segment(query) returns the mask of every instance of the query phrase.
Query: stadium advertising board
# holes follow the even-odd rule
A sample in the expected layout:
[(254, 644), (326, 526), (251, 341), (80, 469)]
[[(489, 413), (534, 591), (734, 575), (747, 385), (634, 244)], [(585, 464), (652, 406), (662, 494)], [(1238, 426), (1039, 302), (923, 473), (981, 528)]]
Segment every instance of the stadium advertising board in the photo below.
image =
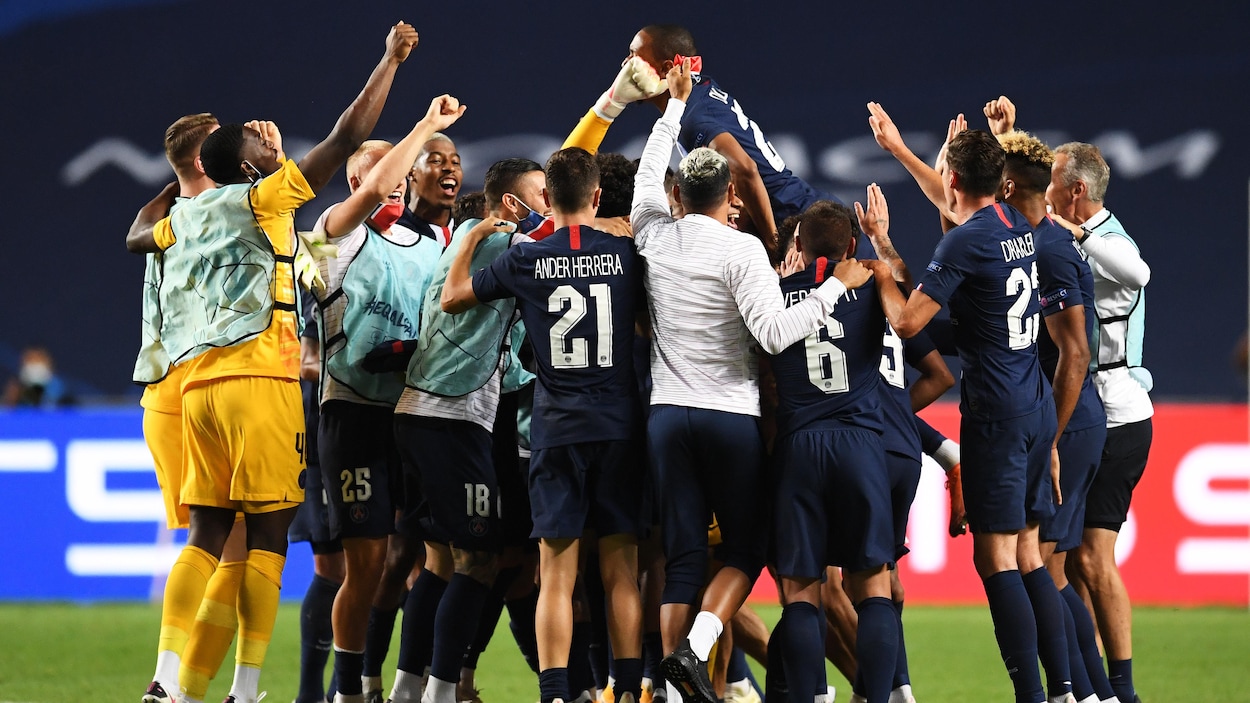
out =
[[(143, 600), (160, 594), (166, 573), (186, 535), (165, 529), (162, 504), (141, 430), (141, 412), (129, 410), (5, 414), (0, 422), (0, 491), (11, 500), (0, 516), (0, 530), (6, 537), (0, 556), (0, 600)], [(1244, 405), (1157, 405), (1154, 448), (1120, 541), (1119, 561), (1131, 595), (1136, 603), (1250, 605), (1250, 445), (1247, 441), (1248, 410)], [(947, 501), (941, 470), (927, 463), (912, 513), (909, 542), (912, 553), (900, 563), (909, 602), (981, 602), (984, 595), (971, 563), (971, 541), (967, 536), (952, 540), (946, 535)], [(292, 545), (283, 586), (285, 598), (301, 598), (311, 575), (311, 560), (305, 545)], [(951, 403), (925, 410), (926, 419), (953, 438), (958, 432), (958, 409)], [(753, 597), (775, 599), (771, 580), (763, 577)]]

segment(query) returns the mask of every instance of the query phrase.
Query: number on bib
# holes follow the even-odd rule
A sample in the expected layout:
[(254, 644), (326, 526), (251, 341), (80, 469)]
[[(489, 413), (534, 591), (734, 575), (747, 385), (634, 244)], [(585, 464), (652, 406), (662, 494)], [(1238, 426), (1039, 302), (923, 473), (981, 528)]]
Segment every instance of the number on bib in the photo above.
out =
[[(564, 310), (563, 314), (551, 328), (550, 333), (551, 364), (555, 368), (586, 368), (590, 365), (588, 355), (587, 340), (579, 337), (568, 338), (570, 331), (586, 314), (586, 298), (572, 286), (565, 284), (557, 287), (548, 298), (548, 311), (554, 313)], [(613, 366), (612, 349), (612, 313), (611, 290), (607, 283), (590, 284), (590, 298), (594, 300), (596, 321), (596, 345), (597, 355), (594, 366), (605, 368)]]

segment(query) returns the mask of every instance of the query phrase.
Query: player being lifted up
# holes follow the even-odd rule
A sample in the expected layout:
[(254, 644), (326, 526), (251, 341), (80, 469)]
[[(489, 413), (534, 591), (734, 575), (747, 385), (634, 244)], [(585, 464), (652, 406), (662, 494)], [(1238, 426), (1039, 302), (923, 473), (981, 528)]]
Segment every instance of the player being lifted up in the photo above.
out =
[[(470, 277), (467, 257), (458, 258), (449, 272), (442, 296), (443, 309), (455, 313), (487, 300), (514, 296), (534, 346), (538, 377), (531, 430), (530, 494), (535, 536), (540, 538), (541, 580), (537, 618), (544, 624), (539, 637), (541, 701), (571, 701), (567, 668), (573, 624), (572, 605), (582, 531), (590, 529), (596, 534), (608, 606), (617, 700), (635, 703), (641, 695), (641, 614), (637, 578), (637, 537), (643, 488), (634, 447), (639, 436), (632, 357), (633, 321), (642, 299), (640, 268), (632, 242), (591, 228), (600, 198), (599, 170), (594, 157), (579, 147), (556, 151), (547, 164), (544, 203), (553, 209), (557, 231), (539, 242), (519, 244)], [(511, 229), (511, 223), (487, 221), (467, 233), (463, 246), (470, 249), (489, 233)]]
[[(666, 77), (673, 95), (650, 135), (637, 172), (631, 219), (639, 254), (647, 260), (645, 283), (649, 292), (653, 333), (651, 410), (647, 427), (648, 450), (657, 485), (664, 485), (659, 507), (667, 565), (661, 620), (670, 698), (714, 703), (705, 663), (725, 624), (743, 603), (764, 563), (767, 534), (754, 501), (765, 490), (764, 450), (758, 424), (760, 409), (757, 361), (751, 337), (770, 353), (777, 353), (804, 338), (826, 317), (845, 290), (865, 283), (869, 273), (853, 259), (839, 263), (831, 276), (798, 305), (785, 307), (776, 275), (760, 242), (725, 225), (734, 191), (726, 158), (708, 148), (695, 149), (681, 161), (677, 190), (686, 215), (678, 221), (671, 216), (663, 177), (692, 85), (689, 58), (673, 66)], [(707, 528), (714, 511), (722, 528), (724, 564), (699, 598), (708, 573)]]
[[(1039, 655), (1039, 631), (1053, 701), (1072, 698), (1061, 603), (1053, 582), (1042, 561), (1038, 543), (1038, 521), (1052, 514), (1059, 497), (1050, 451), (1057, 432), (1054, 405), (1037, 359), (1036, 344), (1039, 312), (1035, 245), (1029, 222), (1013, 208), (994, 202), (1001, 185), (1005, 154), (995, 138), (983, 131), (958, 133), (948, 145), (941, 180), (947, 212), (956, 226), (943, 237), (928, 268), (908, 298), (893, 286), (877, 286), (890, 323), (904, 339), (913, 336), (946, 304), (957, 321), (955, 342), (964, 369), (961, 390), (961, 428), (964, 499), (974, 543), (974, 565), (983, 580), (1001, 652), (1019, 703), (1035, 703), (1046, 700), (1034, 662)], [(888, 218), (872, 212), (871, 203), (863, 226), (882, 260), (870, 264), (878, 278), (892, 274), (910, 287), (912, 276), (888, 239)]]

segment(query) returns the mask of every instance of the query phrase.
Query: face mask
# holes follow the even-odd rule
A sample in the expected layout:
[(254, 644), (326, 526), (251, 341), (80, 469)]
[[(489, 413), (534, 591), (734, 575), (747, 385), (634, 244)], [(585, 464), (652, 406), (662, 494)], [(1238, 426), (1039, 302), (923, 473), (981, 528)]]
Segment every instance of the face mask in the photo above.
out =
[(402, 203), (394, 203), (388, 202), (380, 205), (375, 210), (371, 216), (371, 222), (378, 232), (385, 232), (401, 218), (405, 209)]
[(241, 162), (251, 169), (251, 173), (246, 173), (245, 175), (252, 184), (259, 182), (265, 176), (262, 172), (247, 160), (246, 159)]
[(513, 195), (515, 200), (530, 211), (518, 224), (518, 230), (523, 234), (528, 234), (542, 225), (546, 218), (519, 198)]

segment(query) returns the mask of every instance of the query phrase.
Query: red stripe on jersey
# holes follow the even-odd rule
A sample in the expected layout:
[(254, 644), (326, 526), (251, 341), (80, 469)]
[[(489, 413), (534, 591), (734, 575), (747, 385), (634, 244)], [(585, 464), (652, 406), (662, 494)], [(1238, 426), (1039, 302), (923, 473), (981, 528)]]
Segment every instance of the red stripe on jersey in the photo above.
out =
[(1045, 216), (1045, 218), (1052, 224), (1054, 224), (1054, 221), (1052, 217), (1048, 212)]
[(815, 279), (817, 283), (822, 283), (825, 279), (828, 260), (824, 256), (816, 260), (816, 266)]
[(569, 228), (569, 237), (571, 249), (578, 250), (581, 248), (580, 225), (571, 225)]
[(1000, 203), (994, 203), (994, 207), (1000, 219), (1009, 229), (1012, 225), (1010, 221), (1001, 207)]
[(452, 237), (452, 230), (447, 226), (440, 226), (442, 237), (442, 242), (444, 249), (450, 244)]

